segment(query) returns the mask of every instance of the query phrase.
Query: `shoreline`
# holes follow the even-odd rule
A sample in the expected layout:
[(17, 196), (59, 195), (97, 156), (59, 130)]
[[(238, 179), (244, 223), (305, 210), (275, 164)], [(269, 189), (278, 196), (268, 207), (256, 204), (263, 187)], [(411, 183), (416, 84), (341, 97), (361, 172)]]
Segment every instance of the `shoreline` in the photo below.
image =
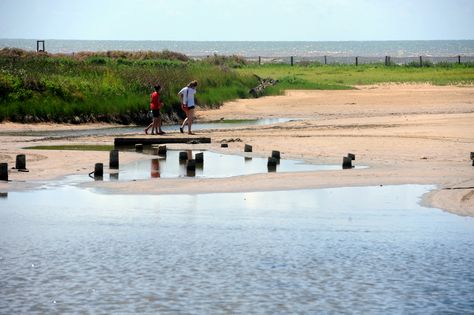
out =
[[(261, 126), (252, 126), (235, 129), (203, 130), (198, 132), (198, 136), (211, 137), (212, 143), (204, 148), (227, 153), (242, 153), (244, 144), (252, 144), (255, 155), (265, 156), (273, 150), (280, 150), (282, 158), (301, 159), (315, 163), (342, 164), (342, 157), (350, 152), (356, 154), (355, 165), (368, 165), (366, 169), (288, 173), (259, 174), (217, 179), (157, 179), (126, 182), (91, 182), (84, 185), (116, 193), (181, 194), (309, 189), (356, 186), (402, 185), (411, 184), (434, 185), (435, 189), (423, 197), (422, 204), (461, 215), (474, 216), (474, 169), (468, 155), (474, 150), (474, 87), (434, 86), (423, 84), (388, 84), (372, 86), (364, 86), (348, 91), (287, 91), (285, 95), (235, 101), (226, 103), (218, 110), (197, 110), (198, 121), (209, 121), (222, 119), (247, 119), (289, 117), (303, 119), (280, 124)], [(37, 145), (84, 144), (113, 144), (113, 136), (93, 136), (65, 139), (56, 139), (30, 136), (0, 135), (2, 142), (0, 149), (0, 161), (14, 165), (16, 154), (26, 154), (29, 173), (10, 172), (8, 183), (0, 182), (0, 192), (30, 190), (42, 180), (60, 178), (66, 175), (88, 173), (96, 162), (108, 162), (108, 152), (86, 151), (67, 151), (27, 150), (22, 147)], [(44, 130), (59, 129), (76, 130), (114, 126), (109, 124), (89, 125), (61, 125), (49, 124), (23, 125), (11, 123), (1, 123), (0, 131)], [(150, 157), (132, 152), (120, 152), (121, 164)], [(220, 148), (220, 142), (238, 138), (243, 142), (230, 142), (228, 150)], [(177, 130), (166, 136), (181, 136)], [(444, 189), (461, 187), (468, 189)]]

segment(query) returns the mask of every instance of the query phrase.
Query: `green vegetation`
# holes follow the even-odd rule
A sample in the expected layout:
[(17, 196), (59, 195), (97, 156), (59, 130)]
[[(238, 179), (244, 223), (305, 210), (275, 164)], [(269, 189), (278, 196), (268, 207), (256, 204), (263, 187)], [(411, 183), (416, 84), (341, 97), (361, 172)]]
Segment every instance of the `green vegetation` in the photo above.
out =
[(366, 85), (390, 82), (395, 83), (430, 83), (436, 85), (460, 85), (474, 84), (474, 64), (459, 64), (440, 63), (440, 64), (421, 67), (417, 64), (383, 66), (383, 64), (345, 65), (321, 65), (316, 63), (307, 65), (297, 65), (293, 66), (280, 64), (252, 65), (236, 70), (242, 74), (251, 74), (255, 73), (261, 77), (270, 77), (279, 80), (279, 89), (289, 89), (297, 87), (299, 89), (347, 89), (355, 85)]
[(110, 151), (114, 149), (114, 145), (52, 145), (50, 146), (37, 146), (27, 147), (24, 149), (50, 150), (67, 150), (88, 151)]
[(158, 52), (123, 52), (119, 51), (95, 53), (86, 52), (69, 55), (36, 53), (15, 49), (1, 49), (0, 54), (0, 121), (35, 122), (43, 121), (81, 123), (101, 121), (125, 124), (145, 124), (149, 122), (147, 115), (152, 86), (158, 82), (162, 85), (162, 100), (166, 104), (162, 111), (166, 121), (176, 120), (182, 115), (177, 92), (190, 81), (194, 79), (199, 81), (197, 98), (200, 107), (217, 107), (227, 100), (251, 97), (248, 91), (259, 83), (256, 76), (278, 80), (278, 84), (265, 90), (265, 95), (279, 95), (286, 89), (350, 89), (354, 86), (390, 82), (426, 82), (437, 85), (462, 84), (474, 84), (474, 64), (439, 64), (425, 63), (422, 68), (416, 63), (403, 66), (378, 64), (362, 65), (322, 65), (318, 63), (306, 63), (293, 66), (286, 64), (271, 64), (261, 65), (250, 63), (238, 56), (212, 56), (199, 60), (191, 60), (185, 55), (168, 51)]

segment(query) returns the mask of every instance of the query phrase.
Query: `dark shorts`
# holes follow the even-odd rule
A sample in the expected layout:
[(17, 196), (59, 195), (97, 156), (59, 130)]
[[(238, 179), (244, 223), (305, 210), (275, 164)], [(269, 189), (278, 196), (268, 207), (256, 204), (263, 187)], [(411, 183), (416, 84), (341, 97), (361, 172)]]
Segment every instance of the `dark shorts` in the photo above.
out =
[(161, 117), (160, 110), (152, 110), (153, 116), (154, 118), (158, 118)]

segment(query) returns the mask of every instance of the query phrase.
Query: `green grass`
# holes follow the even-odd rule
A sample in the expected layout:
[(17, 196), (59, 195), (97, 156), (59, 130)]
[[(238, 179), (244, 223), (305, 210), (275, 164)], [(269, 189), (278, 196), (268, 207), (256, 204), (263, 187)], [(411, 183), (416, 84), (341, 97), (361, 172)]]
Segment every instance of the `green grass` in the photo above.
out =
[(215, 108), (229, 100), (252, 97), (248, 91), (259, 83), (255, 75), (264, 78), (278, 79), (278, 84), (265, 90), (265, 95), (277, 95), (288, 89), (344, 90), (353, 88), (357, 85), (366, 85), (384, 83), (429, 83), (437, 85), (474, 85), (474, 64), (426, 64), (423, 68), (415, 63), (403, 66), (375, 64), (365, 65), (326, 65), (307, 63), (303, 65), (272, 64), (260, 65), (248, 62), (237, 56), (212, 56), (199, 61), (194, 61), (181, 54), (167, 51), (161, 52), (125, 52), (79, 53), (74, 56), (40, 54), (14, 49), (1, 49), (0, 54), (0, 121), (35, 122), (45, 121), (82, 123), (99, 121), (126, 124), (134, 123), (143, 125), (148, 123), (149, 96), (158, 81), (162, 86), (162, 101), (166, 104), (162, 110), (165, 120), (175, 120), (182, 115), (177, 92), (191, 80), (199, 80), (197, 102), (200, 107)]
[(25, 147), (24, 149), (46, 150), (58, 150), (91, 151), (110, 151), (114, 149), (114, 145), (52, 145), (48, 146), (39, 146)]
[(288, 65), (267, 64), (269, 65), (252, 65), (236, 70), (242, 74), (255, 74), (263, 78), (269, 77), (279, 80), (285, 88), (308, 89), (347, 89), (357, 85), (367, 85), (383, 83), (430, 83), (435, 85), (466, 84), (474, 84), (474, 69), (473, 65), (462, 65), (452, 64), (426, 67), (404, 66), (386, 66), (377, 64), (367, 65), (318, 65), (302, 66), (296, 65), (292, 67)]

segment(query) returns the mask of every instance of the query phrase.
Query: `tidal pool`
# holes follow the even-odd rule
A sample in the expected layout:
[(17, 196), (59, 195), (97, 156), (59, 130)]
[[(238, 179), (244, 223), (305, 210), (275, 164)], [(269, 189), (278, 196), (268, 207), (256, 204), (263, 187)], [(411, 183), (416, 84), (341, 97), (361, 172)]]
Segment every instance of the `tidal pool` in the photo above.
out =
[(24, 192), (11, 192), (0, 198), (0, 314), (63, 313), (138, 313), (216, 314), (227, 313), (279, 314), (296, 313), (345, 313), (380, 314), (409, 313), (438, 314), (442, 313), (465, 314), (474, 312), (474, 220), (418, 205), (419, 197), (435, 187), (413, 185), (264, 192), (185, 195), (123, 195), (103, 194), (71, 185)]
[[(123, 165), (118, 172), (112, 170), (109, 175), (105, 175), (101, 180), (135, 180), (155, 178), (195, 177), (202, 178), (220, 178), (271, 172), (294, 172), (309, 171), (342, 170), (342, 165), (333, 165), (313, 164), (305, 162), (301, 160), (281, 159), (278, 165), (273, 169), (269, 169), (267, 165), (268, 158), (244, 156), (240, 155), (220, 153), (204, 150), (168, 150), (165, 158), (156, 156), (148, 160), (143, 160)], [(194, 159), (198, 153), (202, 153), (204, 162), (196, 165), (196, 169), (193, 174), (189, 174), (186, 169), (186, 161), (180, 161), (179, 156), (179, 152), (186, 152), (189, 159)]]

